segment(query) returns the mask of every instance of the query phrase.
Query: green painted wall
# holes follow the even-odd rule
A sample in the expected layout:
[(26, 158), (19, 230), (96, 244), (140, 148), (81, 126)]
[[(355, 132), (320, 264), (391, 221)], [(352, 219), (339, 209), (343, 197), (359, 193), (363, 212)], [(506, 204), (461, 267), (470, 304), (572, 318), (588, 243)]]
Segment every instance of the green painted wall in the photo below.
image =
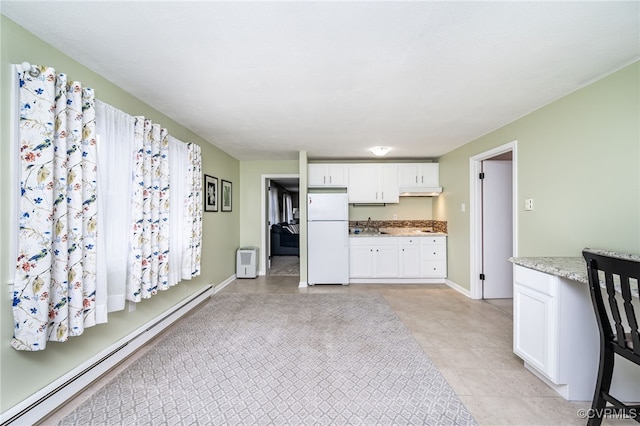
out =
[[(623, 252), (640, 253), (640, 130), (640, 62), (627, 67), (451, 152), (440, 158), (440, 179), (445, 192), (433, 202), (434, 220), (448, 220), (449, 244), (449, 280), (469, 289), (469, 209), (464, 213), (460, 211), (460, 203), (469, 204), (469, 159), (473, 156), (517, 139), (518, 219), (518, 256), (580, 256), (584, 247), (600, 248)], [(524, 211), (524, 201), (528, 198), (534, 198), (534, 211)]]
[(240, 230), (240, 242), (241, 246), (252, 246), (259, 247), (259, 256), (262, 256), (264, 252), (261, 242), (263, 231), (261, 227), (263, 217), (266, 217), (268, 205), (262, 201), (262, 175), (290, 174), (295, 175), (299, 174), (299, 160), (262, 161), (240, 161), (240, 175), (241, 189), (240, 193), (242, 209), (240, 219), (242, 226)]
[(203, 221), (203, 252), (202, 275), (193, 280), (184, 282), (150, 299), (139, 303), (135, 312), (121, 312), (110, 314), (108, 323), (87, 329), (83, 336), (71, 338), (67, 343), (50, 343), (45, 351), (31, 353), (14, 351), (9, 344), (13, 332), (11, 306), (7, 281), (12, 278), (14, 268), (12, 254), (8, 253), (9, 229), (9, 196), (11, 192), (9, 168), (9, 125), (11, 64), (27, 61), (33, 64), (52, 66), (86, 85), (93, 87), (99, 99), (133, 115), (143, 115), (166, 127), (171, 135), (183, 141), (197, 143), (202, 147), (203, 171), (234, 183), (234, 197), (240, 184), (239, 162), (188, 130), (26, 31), (5, 17), (0, 15), (1, 52), (0, 71), (1, 90), (0, 170), (1, 179), (0, 238), (2, 242), (0, 260), (0, 275), (2, 286), (0, 293), (0, 410), (4, 412), (134, 330), (209, 284), (218, 284), (235, 273), (235, 250), (239, 244), (239, 217), (240, 203), (235, 198), (232, 213), (205, 213)]

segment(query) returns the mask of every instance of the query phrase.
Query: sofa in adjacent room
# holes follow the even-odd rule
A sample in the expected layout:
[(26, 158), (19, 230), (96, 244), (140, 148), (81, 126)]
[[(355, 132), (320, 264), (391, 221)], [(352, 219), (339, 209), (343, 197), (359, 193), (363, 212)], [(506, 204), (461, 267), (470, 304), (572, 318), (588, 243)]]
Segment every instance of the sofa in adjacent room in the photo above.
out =
[(281, 224), (275, 224), (271, 226), (271, 256), (299, 256), (299, 225), (295, 224), (279, 223)]

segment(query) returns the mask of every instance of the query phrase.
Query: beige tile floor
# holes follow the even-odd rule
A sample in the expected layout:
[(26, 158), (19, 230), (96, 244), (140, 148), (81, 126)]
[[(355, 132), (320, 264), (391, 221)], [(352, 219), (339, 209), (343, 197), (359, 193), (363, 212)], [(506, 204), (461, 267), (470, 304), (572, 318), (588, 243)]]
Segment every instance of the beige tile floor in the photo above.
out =
[[(586, 420), (578, 417), (578, 410), (590, 407), (588, 402), (571, 403), (565, 400), (523, 367), (523, 363), (512, 351), (512, 312), (510, 300), (481, 301), (473, 300), (444, 285), (399, 285), (361, 284), (346, 286), (317, 286), (298, 289), (298, 277), (261, 277), (254, 279), (236, 280), (221, 291), (262, 294), (275, 293), (354, 293), (367, 292), (381, 294), (387, 301), (421, 345), (436, 367), (440, 370), (475, 418), (482, 425), (586, 425)], [(128, 365), (134, 359), (130, 359), (112, 373), (71, 401), (42, 424), (54, 424), (85, 400), (104, 383)], [(629, 425), (638, 423), (622, 420), (604, 420), (604, 425)]]

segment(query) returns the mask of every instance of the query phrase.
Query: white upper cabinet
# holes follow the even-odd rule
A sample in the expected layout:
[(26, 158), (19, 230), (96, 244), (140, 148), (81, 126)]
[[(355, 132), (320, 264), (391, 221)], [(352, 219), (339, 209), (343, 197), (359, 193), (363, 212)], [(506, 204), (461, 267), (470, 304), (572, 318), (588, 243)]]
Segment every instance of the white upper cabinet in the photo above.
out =
[(347, 179), (347, 166), (344, 164), (325, 164), (316, 163), (308, 165), (308, 187), (347, 187), (348, 180)]
[(439, 187), (439, 163), (398, 163), (399, 170), (398, 174), (399, 184), (400, 187), (429, 188)]
[(398, 164), (381, 164), (367, 163), (365, 164), (350, 164), (348, 170), (349, 177), (348, 194), (349, 203), (399, 203), (398, 168)]

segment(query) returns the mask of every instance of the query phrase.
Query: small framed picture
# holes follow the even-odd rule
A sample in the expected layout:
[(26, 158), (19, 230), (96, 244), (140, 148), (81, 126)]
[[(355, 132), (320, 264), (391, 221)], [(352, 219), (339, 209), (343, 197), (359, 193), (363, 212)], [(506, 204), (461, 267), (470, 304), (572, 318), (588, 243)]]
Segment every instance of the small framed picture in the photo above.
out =
[(218, 212), (218, 178), (204, 174), (204, 178), (205, 182), (204, 183), (205, 190), (204, 203), (204, 211), (209, 212)]
[(221, 199), (220, 197), (221, 205), (221, 212), (232, 212), (232, 183), (223, 179), (222, 182)]

